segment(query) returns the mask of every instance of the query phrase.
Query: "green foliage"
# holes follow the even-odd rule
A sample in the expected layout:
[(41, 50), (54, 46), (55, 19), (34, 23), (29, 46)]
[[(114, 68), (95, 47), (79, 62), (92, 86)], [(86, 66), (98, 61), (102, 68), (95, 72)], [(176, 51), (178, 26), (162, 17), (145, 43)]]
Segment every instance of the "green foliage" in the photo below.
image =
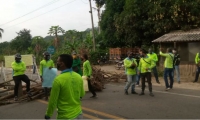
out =
[(97, 51), (91, 51), (89, 54), (89, 59), (92, 64), (97, 64), (98, 59), (102, 56), (103, 56), (107, 55), (105, 54), (108, 53), (108, 49), (103, 49), (105, 50), (99, 49), (95, 50)]

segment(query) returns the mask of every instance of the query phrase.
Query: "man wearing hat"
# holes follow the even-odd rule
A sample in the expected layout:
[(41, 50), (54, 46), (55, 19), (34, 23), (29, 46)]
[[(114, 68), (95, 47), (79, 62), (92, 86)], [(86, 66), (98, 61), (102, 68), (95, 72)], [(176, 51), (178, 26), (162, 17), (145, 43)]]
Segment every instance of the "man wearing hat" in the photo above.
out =
[[(41, 80), (43, 83), (43, 78), (42, 75), (43, 77), (43, 72), (44, 68), (49, 68), (50, 69), (54, 67), (55, 67), (53, 60), (50, 59), (50, 55), (47, 51), (43, 53), (44, 58), (40, 63), (40, 74)], [(46, 87), (44, 87), (45, 95), (45, 99), (48, 100), (48, 88)]]
[(25, 75), (26, 67), (25, 63), (22, 61), (21, 60), (21, 56), (18, 52), (15, 56), (15, 62), (12, 62), (11, 67), (12, 65), (13, 73), (13, 79), (15, 84), (14, 89), (14, 100), (17, 101), (18, 99), (18, 91), (19, 85), (21, 82), (21, 80), (26, 83), (26, 88), (27, 94), (29, 97), (33, 95), (31, 94), (30, 89), (30, 81), (27, 75)]
[(75, 51), (73, 51), (72, 54), (73, 59), (73, 63), (72, 67), (73, 71), (77, 73), (82, 76), (81, 63), (81, 61), (77, 55)]

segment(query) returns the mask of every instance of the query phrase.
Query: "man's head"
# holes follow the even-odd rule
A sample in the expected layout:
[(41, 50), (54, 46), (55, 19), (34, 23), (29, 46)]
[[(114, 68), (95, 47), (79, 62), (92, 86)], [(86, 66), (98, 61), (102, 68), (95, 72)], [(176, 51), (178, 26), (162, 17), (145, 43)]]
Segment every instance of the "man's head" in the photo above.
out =
[(171, 51), (175, 54), (177, 53), (177, 52), (176, 48), (175, 48)]
[(169, 53), (172, 53), (172, 48), (167, 48), (167, 52)]
[(84, 60), (88, 60), (88, 55), (87, 54), (83, 54), (81, 58), (81, 60), (86, 61)]
[(127, 54), (129, 58), (133, 58), (133, 52), (131, 51), (130, 50)]
[(43, 54), (45, 60), (49, 60), (50, 59), (50, 55), (49, 52), (45, 51)]
[(150, 49), (148, 51), (151, 55), (153, 51), (152, 52), (152, 48), (148, 48)]
[(15, 61), (19, 63), (20, 61), (21, 63), (21, 57), (20, 53), (17, 53), (15, 56)]
[(76, 59), (77, 57), (77, 55), (75, 51), (73, 51), (72, 54), (73, 59)]
[(63, 54), (59, 55), (59, 56), (57, 60), (57, 69), (61, 71), (65, 70), (66, 69), (70, 69), (71, 68), (73, 63), (73, 59), (71, 55), (67, 54)]
[(140, 49), (140, 51), (139, 52), (141, 57), (145, 57), (148, 52), (144, 49)]

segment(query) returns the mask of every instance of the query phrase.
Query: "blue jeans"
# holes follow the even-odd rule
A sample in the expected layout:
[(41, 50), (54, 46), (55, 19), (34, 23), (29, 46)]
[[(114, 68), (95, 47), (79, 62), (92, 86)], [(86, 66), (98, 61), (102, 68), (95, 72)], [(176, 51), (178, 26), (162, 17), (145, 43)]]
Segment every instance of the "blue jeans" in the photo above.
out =
[(135, 84), (139, 85), (140, 79), (140, 75), (138, 74), (139, 70), (137, 69), (136, 79), (137, 83)]
[(198, 67), (196, 72), (195, 81), (196, 82), (197, 82), (199, 77), (200, 71), (200, 67)]
[(174, 69), (173, 73), (172, 74), (174, 79), (174, 71), (176, 71), (177, 81), (180, 82), (180, 74), (179, 65), (175, 66)]
[(158, 74), (156, 66), (152, 68), (156, 81), (159, 82), (158, 78)]
[[(173, 88), (173, 81), (174, 83), (173, 76), (173, 68), (165, 68), (164, 71), (164, 79), (166, 88)], [(169, 85), (168, 81), (168, 78), (167, 78), (169, 75), (170, 83)]]
[(125, 89), (127, 92), (130, 86), (132, 87), (131, 91), (134, 92), (135, 90), (135, 89), (136, 75), (127, 75), (127, 82), (125, 86)]

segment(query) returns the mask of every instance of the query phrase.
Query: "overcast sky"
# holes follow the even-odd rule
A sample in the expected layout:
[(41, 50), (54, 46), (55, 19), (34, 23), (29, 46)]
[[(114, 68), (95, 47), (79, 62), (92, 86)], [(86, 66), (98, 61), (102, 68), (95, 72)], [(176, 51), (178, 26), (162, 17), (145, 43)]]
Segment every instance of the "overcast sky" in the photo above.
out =
[[(25, 28), (31, 30), (32, 37), (36, 36), (40, 36), (44, 37), (48, 35), (48, 31), (51, 26), (55, 26), (58, 25), (67, 31), (68, 30), (75, 29), (79, 31), (83, 31), (88, 28), (91, 28), (91, 17), (89, 11), (90, 9), (89, 4), (89, 0), (0, 0), (1, 4), (0, 5), (0, 28), (4, 29), (4, 33), (2, 35), (2, 39), (0, 39), (0, 42), (7, 41), (9, 41), (15, 38), (17, 34), (15, 33)], [(98, 25), (98, 22), (97, 11), (93, 10), (94, 27)], [(92, 6), (95, 7), (95, 2), (92, 0)], [(43, 8), (33, 12), (31, 12), (39, 8)], [(26, 14), (29, 14), (25, 16), (22, 16)], [(15, 18), (20, 18), (18, 19)], [(11, 22), (8, 21), (13, 21)]]

